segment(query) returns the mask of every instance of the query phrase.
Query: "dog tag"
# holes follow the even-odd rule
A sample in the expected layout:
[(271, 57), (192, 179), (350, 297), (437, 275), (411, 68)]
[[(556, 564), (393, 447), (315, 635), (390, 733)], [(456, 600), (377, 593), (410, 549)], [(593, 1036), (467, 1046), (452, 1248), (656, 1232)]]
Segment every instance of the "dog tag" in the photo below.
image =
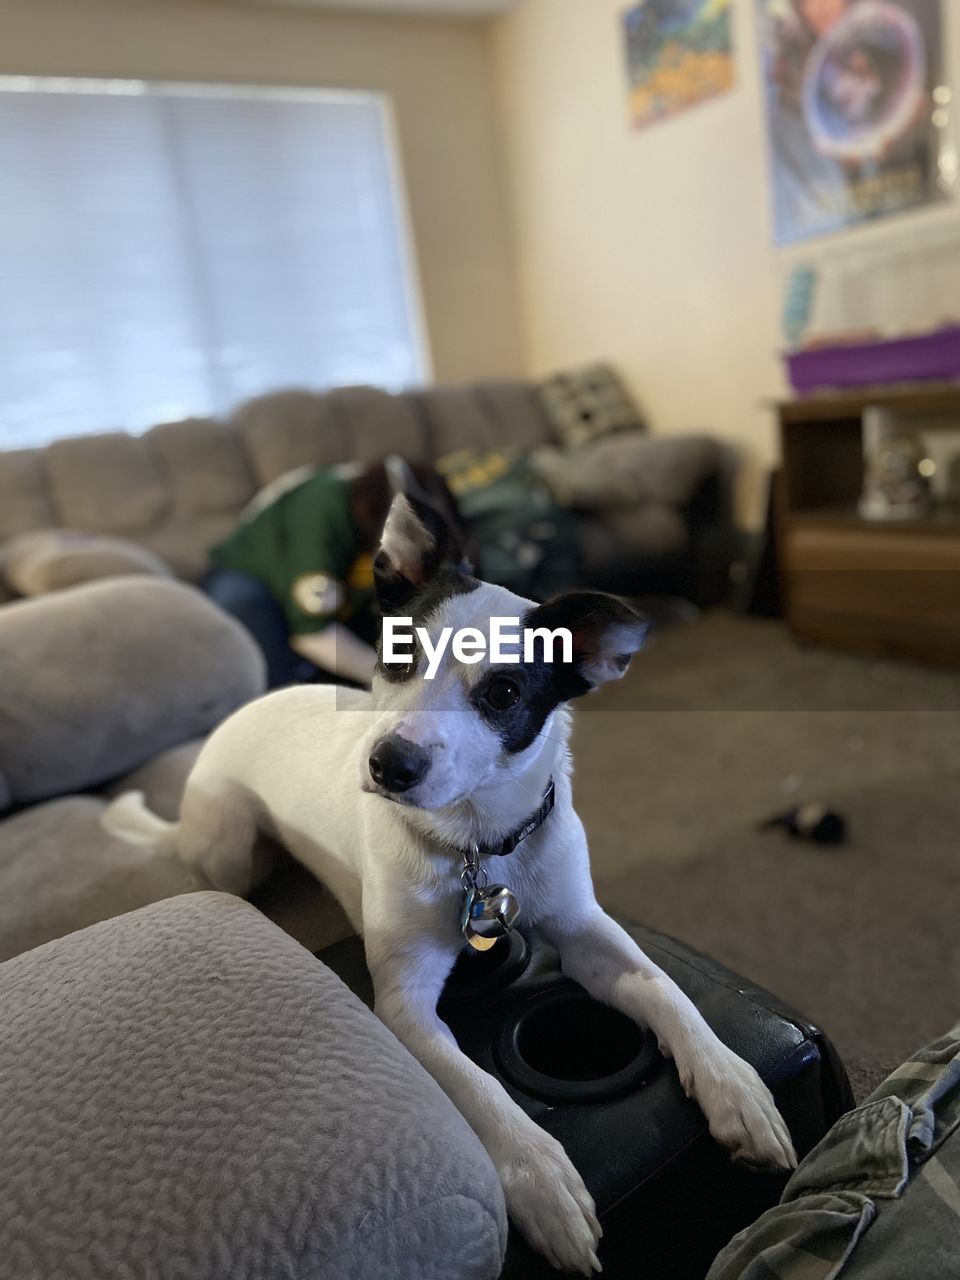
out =
[(498, 940), (513, 928), (519, 917), (519, 905), (515, 896), (508, 887), (501, 885), (492, 885), (483, 889), (473, 886), (467, 888), (461, 915), (461, 932), (470, 946), (479, 951), (489, 950)]

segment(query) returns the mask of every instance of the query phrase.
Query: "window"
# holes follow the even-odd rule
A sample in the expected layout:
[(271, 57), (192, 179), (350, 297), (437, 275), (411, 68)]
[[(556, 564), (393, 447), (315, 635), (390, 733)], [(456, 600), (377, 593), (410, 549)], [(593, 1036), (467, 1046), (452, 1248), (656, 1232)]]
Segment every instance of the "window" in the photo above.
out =
[(24, 447), (60, 436), (109, 429), (141, 430), (159, 421), (223, 412), (247, 396), (276, 388), (370, 383), (393, 389), (422, 381), (427, 373), (411, 260), (390, 136), (388, 104), (377, 94), (0, 76), (0, 448)]

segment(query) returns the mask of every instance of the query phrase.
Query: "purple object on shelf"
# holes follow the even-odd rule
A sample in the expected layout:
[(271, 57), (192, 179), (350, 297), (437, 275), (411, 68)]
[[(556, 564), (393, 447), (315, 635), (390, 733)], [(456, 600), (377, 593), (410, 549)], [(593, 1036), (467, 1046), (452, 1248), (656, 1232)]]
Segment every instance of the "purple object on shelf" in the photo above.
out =
[(949, 326), (921, 336), (870, 343), (828, 346), (794, 353), (786, 357), (790, 380), (795, 390), (802, 394), (820, 389), (876, 385), (923, 380), (948, 380), (960, 378), (960, 326)]

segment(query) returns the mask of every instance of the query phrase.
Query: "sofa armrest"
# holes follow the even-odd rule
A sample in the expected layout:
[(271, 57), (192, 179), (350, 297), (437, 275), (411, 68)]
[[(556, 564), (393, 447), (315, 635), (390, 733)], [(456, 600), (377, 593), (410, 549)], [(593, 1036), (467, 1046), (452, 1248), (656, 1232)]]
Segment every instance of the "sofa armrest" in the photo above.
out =
[(5, 1272), (24, 1280), (132, 1275), (199, 1280), (378, 1280), (384, 1277), (492, 1280), (500, 1271), (507, 1230), (503, 1198), (494, 1169), (476, 1137), (439, 1088), (386, 1029), (327, 968), (249, 905), (222, 893), (196, 893), (152, 905), (20, 955), (0, 967), (0, 1236)]
[(717, 441), (718, 457), (716, 467), (702, 479), (690, 499), (681, 510), (690, 531), (695, 534), (699, 530), (715, 528), (734, 528), (737, 522), (736, 511), (736, 488), (741, 459), (738, 450), (728, 443)]
[(731, 445), (719, 442), (719, 455), (717, 467), (703, 480), (682, 512), (690, 537), (690, 598), (703, 607), (713, 607), (726, 602), (731, 594), (731, 568), (741, 551), (743, 536), (738, 526), (736, 488), (741, 461), (739, 452)]

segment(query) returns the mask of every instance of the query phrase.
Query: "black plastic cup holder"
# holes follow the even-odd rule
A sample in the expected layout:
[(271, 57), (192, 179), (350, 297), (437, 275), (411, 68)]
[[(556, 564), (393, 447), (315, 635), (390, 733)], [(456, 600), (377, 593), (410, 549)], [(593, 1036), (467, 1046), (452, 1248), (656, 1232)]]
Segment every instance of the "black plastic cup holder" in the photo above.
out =
[(654, 1036), (617, 1011), (592, 999), (588, 994), (571, 986), (538, 992), (517, 1006), (507, 1017), (498, 1036), (495, 1053), (502, 1074), (515, 1087), (532, 1096), (551, 1103), (598, 1102), (633, 1091), (652, 1075), (660, 1059)]
[(485, 951), (476, 951), (467, 945), (461, 952), (447, 980), (441, 999), (445, 1004), (457, 1005), (466, 1000), (486, 997), (506, 987), (523, 973), (529, 960), (529, 949), (524, 936), (515, 930), (496, 941), (493, 947)]

